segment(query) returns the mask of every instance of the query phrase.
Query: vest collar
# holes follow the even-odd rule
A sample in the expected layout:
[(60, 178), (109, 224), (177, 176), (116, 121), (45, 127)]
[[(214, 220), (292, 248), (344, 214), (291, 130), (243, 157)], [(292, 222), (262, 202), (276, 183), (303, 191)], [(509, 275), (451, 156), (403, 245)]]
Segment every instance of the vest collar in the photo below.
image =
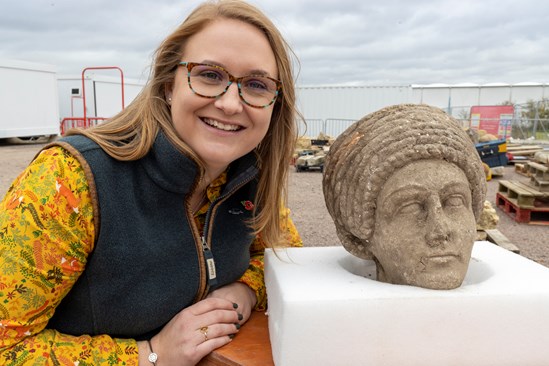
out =
[[(179, 150), (172, 144), (162, 130), (157, 136), (152, 148), (146, 156), (142, 159), (144, 168), (147, 174), (156, 184), (169, 191), (177, 193), (187, 193), (192, 189), (196, 179), (201, 169), (196, 161)], [(231, 164), (228, 172), (227, 183), (225, 190), (230, 189), (232, 186), (237, 185), (243, 180), (248, 180), (257, 176), (258, 172), (255, 154), (251, 152)]]

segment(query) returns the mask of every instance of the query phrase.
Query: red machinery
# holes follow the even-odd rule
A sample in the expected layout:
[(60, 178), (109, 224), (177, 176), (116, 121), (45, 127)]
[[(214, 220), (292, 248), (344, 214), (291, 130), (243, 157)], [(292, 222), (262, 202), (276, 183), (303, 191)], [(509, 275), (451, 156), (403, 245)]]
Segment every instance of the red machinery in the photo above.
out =
[[(124, 80), (123, 71), (119, 67), (113, 66), (103, 66), (99, 67), (88, 67), (83, 69), (82, 74), (82, 96), (81, 98), (83, 102), (83, 117), (69, 117), (63, 118), (60, 124), (60, 132), (63, 136), (67, 130), (77, 127), (82, 128), (87, 128), (97, 124), (108, 118), (104, 117), (87, 117), (86, 100), (85, 79), (85, 75), (86, 71), (91, 70), (97, 70), (114, 69), (120, 71), (121, 83), (121, 105), (123, 110), (125, 106), (124, 103)], [(73, 102), (71, 99), (71, 107)]]

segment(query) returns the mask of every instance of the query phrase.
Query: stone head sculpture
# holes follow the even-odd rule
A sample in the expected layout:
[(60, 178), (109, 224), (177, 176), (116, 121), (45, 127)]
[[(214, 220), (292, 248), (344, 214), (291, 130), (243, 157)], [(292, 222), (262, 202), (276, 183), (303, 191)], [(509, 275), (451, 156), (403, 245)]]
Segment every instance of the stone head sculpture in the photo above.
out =
[(460, 286), (466, 274), (476, 234), (476, 222), (481, 215), (486, 189), (486, 180), (481, 161), (473, 143), (458, 122), (441, 110), (430, 106), (405, 104), (385, 108), (364, 117), (339, 136), (331, 147), (325, 162), (323, 188), (327, 208), (335, 223), (338, 236), (346, 250), (359, 258), (375, 260), (378, 281), (435, 289), (452, 289)]

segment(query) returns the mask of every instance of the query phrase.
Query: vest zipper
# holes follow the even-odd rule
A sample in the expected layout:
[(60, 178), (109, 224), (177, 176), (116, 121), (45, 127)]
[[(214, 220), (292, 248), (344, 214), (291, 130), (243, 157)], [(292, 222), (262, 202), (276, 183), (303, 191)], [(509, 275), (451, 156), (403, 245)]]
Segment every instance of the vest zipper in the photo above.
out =
[[(211, 240), (211, 223), (219, 204), (244, 185), (256, 178), (256, 174), (247, 178), (240, 183), (234, 186), (230, 191), (225, 193), (212, 202), (209, 209), (205, 220), (203, 233), (201, 237), (202, 252), (206, 265), (206, 275), (205, 284), (200, 286), (199, 292), (196, 297), (197, 301), (204, 299), (208, 294), (210, 286), (217, 284), (215, 262), (211, 250), (211, 246), (208, 246), (208, 240)], [(213, 272), (213, 282), (211, 277)]]
[(207, 284), (208, 288), (217, 284), (215, 260), (214, 261), (213, 255), (205, 240), (205, 236), (201, 236), (202, 251), (205, 259), (206, 264)]

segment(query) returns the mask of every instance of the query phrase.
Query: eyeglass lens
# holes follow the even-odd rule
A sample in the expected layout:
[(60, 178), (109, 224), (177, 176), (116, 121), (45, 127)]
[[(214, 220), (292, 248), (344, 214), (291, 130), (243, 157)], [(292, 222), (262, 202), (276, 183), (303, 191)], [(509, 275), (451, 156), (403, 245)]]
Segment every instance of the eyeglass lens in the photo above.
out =
[[(231, 80), (230, 74), (222, 68), (215, 65), (193, 64), (189, 76), (190, 85), (194, 92), (202, 96), (209, 97), (216, 97), (222, 95), (229, 87)], [(276, 99), (278, 92), (277, 83), (268, 77), (251, 75), (236, 79), (241, 97), (247, 104), (257, 107), (264, 107), (270, 105)]]

